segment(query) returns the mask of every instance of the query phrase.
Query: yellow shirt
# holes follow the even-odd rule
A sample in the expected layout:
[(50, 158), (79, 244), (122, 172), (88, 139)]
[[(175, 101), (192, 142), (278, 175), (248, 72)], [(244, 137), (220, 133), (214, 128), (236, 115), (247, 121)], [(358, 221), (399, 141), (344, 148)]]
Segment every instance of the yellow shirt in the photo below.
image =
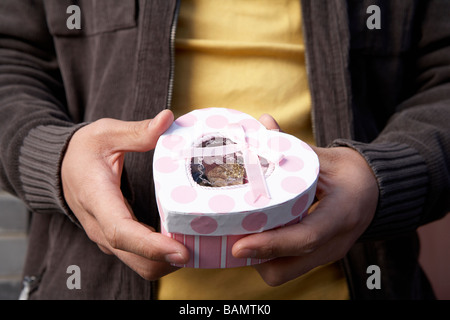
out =
[(258, 119), (264, 113), (269, 113), (277, 120), (283, 131), (301, 137), (305, 142), (313, 143), (310, 113), (310, 97), (306, 72), (299, 0), (254, 0), (250, 1), (228, 0), (224, 1), (198, 0), (182, 0), (176, 38), (176, 55), (173, 108), (176, 117), (197, 108), (214, 107), (226, 107), (242, 111)]
[[(240, 110), (257, 118), (264, 113), (270, 114), (276, 119), (283, 131), (292, 134), (309, 143), (314, 143), (311, 127), (310, 109), (311, 103), (307, 80), (302, 33), (300, 0), (255, 0), (251, 1), (233, 0), (220, 1), (202, 0), (182, 0), (177, 28), (174, 91), (172, 109), (176, 118), (194, 109), (210, 107), (222, 107)], [(315, 269), (304, 275), (281, 286), (269, 287), (252, 267), (224, 269), (196, 269), (184, 268), (160, 279), (158, 299), (348, 299), (348, 292), (345, 279), (338, 264), (330, 264)]]

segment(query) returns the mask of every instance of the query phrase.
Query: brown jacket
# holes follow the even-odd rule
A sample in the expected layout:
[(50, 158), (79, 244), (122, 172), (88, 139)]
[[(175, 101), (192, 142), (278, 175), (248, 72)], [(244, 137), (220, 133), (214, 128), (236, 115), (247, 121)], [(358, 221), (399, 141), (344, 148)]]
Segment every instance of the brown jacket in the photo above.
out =
[[(60, 185), (60, 164), (70, 137), (83, 124), (105, 117), (127, 120), (140, 120), (152, 117), (164, 108), (170, 108), (173, 73), (173, 39), (176, 28), (177, 0), (40, 0), (1, 0), (0, 5), (0, 180), (4, 188), (24, 200), (32, 213), (29, 249), (24, 274), (35, 277), (30, 299), (149, 299), (154, 297), (156, 283), (145, 281), (114, 257), (103, 254), (73, 221), (73, 215), (65, 204)], [(415, 230), (418, 226), (441, 217), (449, 210), (450, 175), (449, 171), (450, 135), (450, 23), (447, 17), (450, 7), (448, 1), (376, 1), (381, 10), (381, 29), (368, 29), (366, 8), (374, 1), (306, 1), (302, 2), (308, 71), (313, 104), (313, 126), (318, 146), (346, 146), (357, 149), (367, 160), (379, 181), (380, 199), (374, 220), (343, 262), (353, 298), (424, 298), (433, 296), (417, 262), (418, 246)], [(122, 187), (138, 219), (152, 226), (159, 225), (151, 173), (152, 152), (127, 154)], [(382, 290), (368, 290), (366, 268), (373, 263), (379, 265), (382, 272)], [(72, 4), (78, 4), (82, 12), (82, 30), (68, 30), (66, 8)], [(82, 273), (82, 290), (68, 290), (66, 268), (78, 264)]]

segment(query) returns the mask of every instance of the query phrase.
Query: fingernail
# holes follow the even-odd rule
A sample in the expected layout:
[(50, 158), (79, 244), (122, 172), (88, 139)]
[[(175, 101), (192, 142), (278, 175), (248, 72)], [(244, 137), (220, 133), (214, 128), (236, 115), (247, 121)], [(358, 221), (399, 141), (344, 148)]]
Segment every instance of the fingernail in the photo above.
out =
[(165, 256), (165, 260), (170, 263), (177, 264), (183, 264), (185, 263), (185, 259), (184, 258), (181, 254), (177, 252), (178, 253), (172, 253), (168, 254)]
[(162, 114), (164, 110), (160, 112), (152, 119), (151, 120), (148, 125), (148, 127), (149, 127), (157, 123)]
[(157, 124), (157, 119), (160, 113), (158, 113), (153, 119), (152, 118), (148, 124), (148, 128), (149, 128), (155, 124), (156, 122)]

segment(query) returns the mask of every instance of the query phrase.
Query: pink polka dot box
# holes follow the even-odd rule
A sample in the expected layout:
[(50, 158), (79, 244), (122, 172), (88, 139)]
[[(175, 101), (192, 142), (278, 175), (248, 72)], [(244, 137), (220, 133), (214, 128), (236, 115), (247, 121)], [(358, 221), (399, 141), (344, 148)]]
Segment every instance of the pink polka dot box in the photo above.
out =
[(306, 213), (314, 198), (319, 170), (319, 162), (317, 156), (307, 144), (293, 136), (274, 130), (268, 130), (257, 120), (246, 114), (235, 110), (222, 108), (208, 108), (195, 110), (176, 119), (169, 129), (159, 138), (154, 152), (153, 173), (162, 233), (183, 243), (191, 252), (191, 260), (183, 267), (206, 268), (228, 268), (256, 264), (264, 261), (257, 259), (240, 259), (232, 257), (231, 248), (236, 241), (247, 235), (299, 222)]

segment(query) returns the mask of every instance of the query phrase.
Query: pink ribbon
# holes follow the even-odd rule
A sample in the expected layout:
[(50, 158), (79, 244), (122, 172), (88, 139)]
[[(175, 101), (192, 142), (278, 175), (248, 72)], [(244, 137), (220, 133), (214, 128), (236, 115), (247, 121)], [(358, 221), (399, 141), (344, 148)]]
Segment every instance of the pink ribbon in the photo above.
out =
[(178, 155), (184, 158), (224, 156), (223, 155), (235, 153), (240, 151), (243, 155), (244, 165), (247, 175), (248, 182), (253, 196), (253, 201), (255, 202), (262, 196), (263, 196), (269, 199), (271, 198), (267, 187), (266, 180), (259, 160), (258, 153), (273, 163), (278, 164), (284, 156), (279, 154), (270, 153), (262, 149), (253, 147), (248, 144), (246, 140), (246, 136), (244, 128), (238, 124), (229, 124), (225, 133), (234, 143), (222, 146), (218, 146), (205, 148), (200, 148), (196, 147), (184, 150), (182, 150)]

